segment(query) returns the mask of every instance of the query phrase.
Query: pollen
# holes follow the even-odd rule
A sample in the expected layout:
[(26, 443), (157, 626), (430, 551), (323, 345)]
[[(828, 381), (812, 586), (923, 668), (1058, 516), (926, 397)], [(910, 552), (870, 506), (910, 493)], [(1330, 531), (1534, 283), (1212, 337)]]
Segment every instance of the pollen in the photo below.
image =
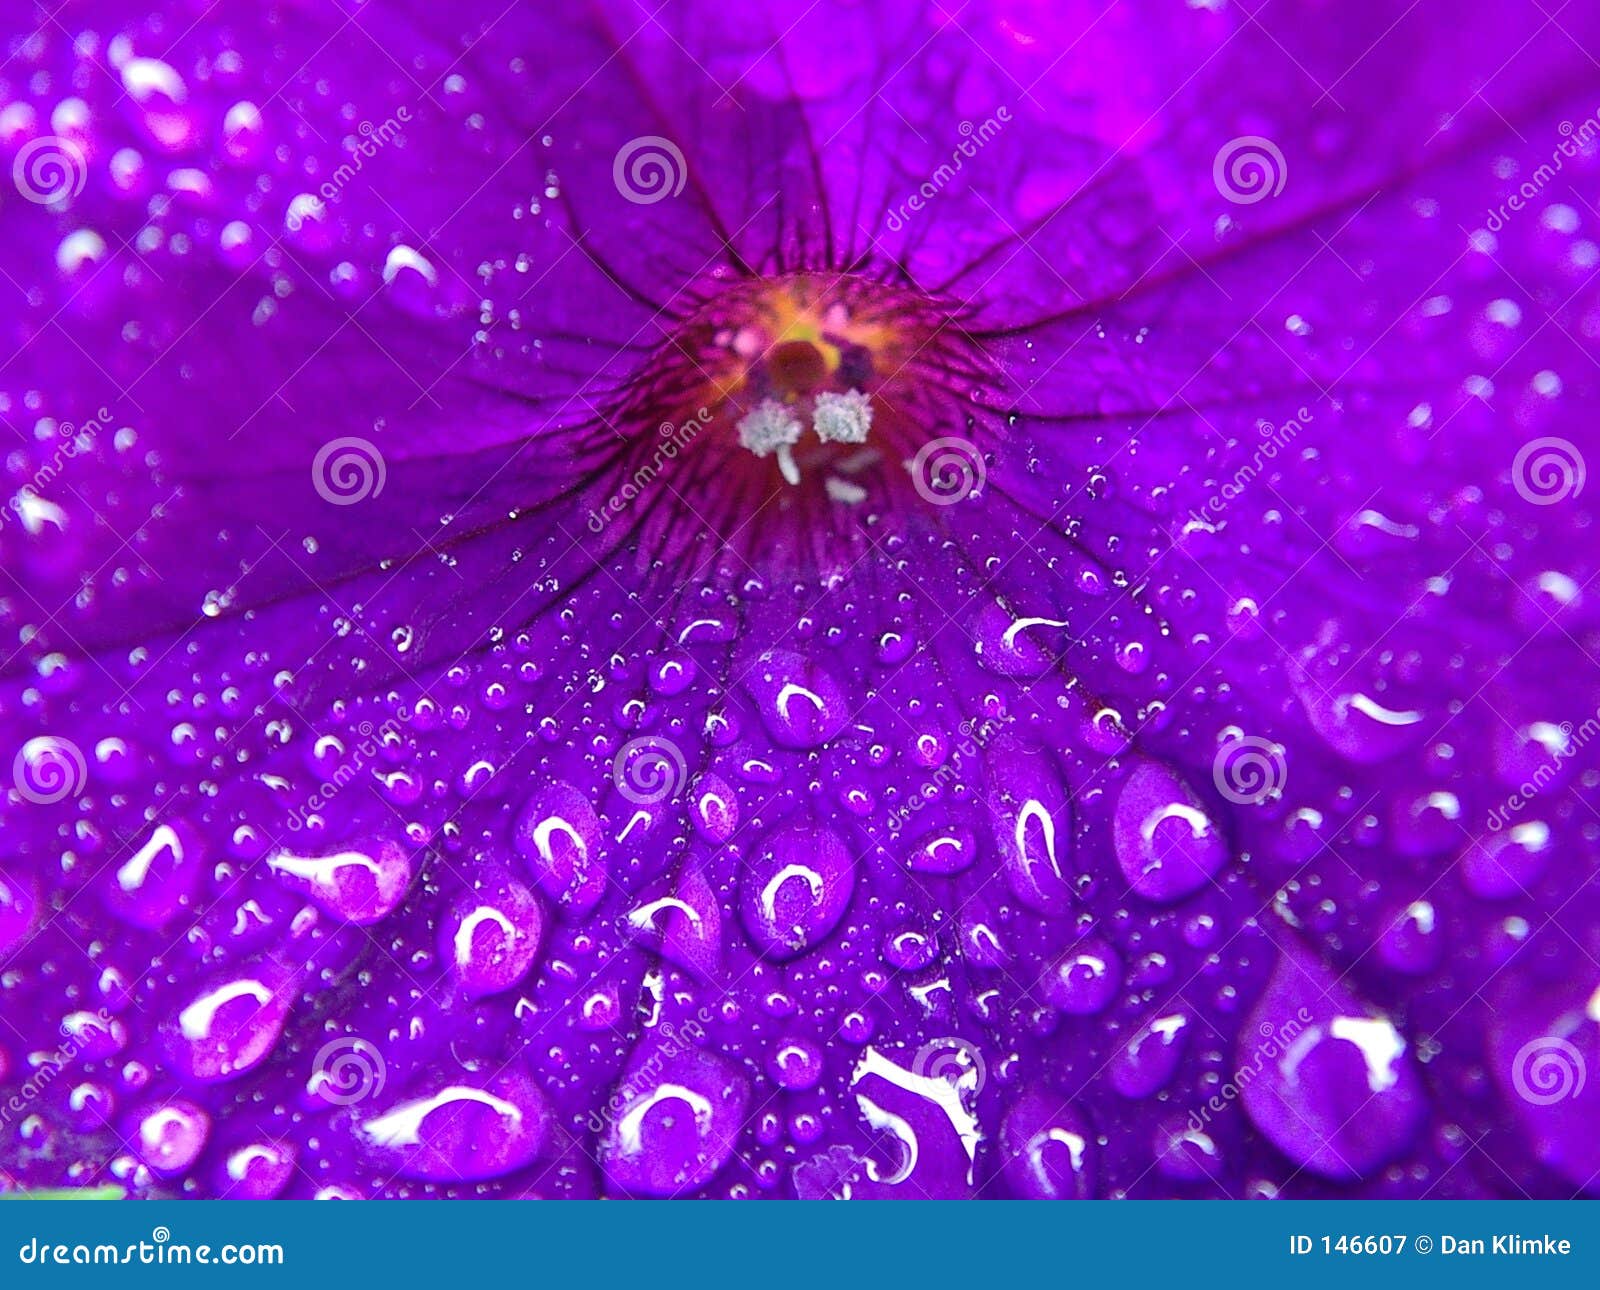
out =
[(768, 398), (760, 403), (737, 423), (740, 445), (762, 458), (799, 441), (803, 427), (786, 406)]
[(799, 472), (791, 451), (792, 447), (800, 438), (802, 431), (801, 423), (785, 405), (773, 399), (765, 399), (737, 422), (739, 444), (760, 458), (776, 453), (781, 472), (788, 483), (792, 485), (799, 483)]
[[(766, 505), (776, 482), (803, 494), (779, 504), (806, 521), (909, 491), (907, 506), (920, 504), (911, 477), (896, 466), (918, 458), (930, 424), (972, 422), (970, 390), (988, 375), (982, 347), (961, 329), (943, 303), (862, 274), (806, 271), (705, 284), (703, 301), (671, 330), (656, 359), (640, 371), (640, 390), (628, 389), (614, 418), (633, 424), (640, 408), (674, 408), (670, 423), (714, 426), (698, 453), (728, 454), (725, 465), (708, 465), (694, 478), (732, 506)], [(644, 432), (663, 418), (641, 419), (637, 452), (642, 457), (662, 445)]]
[(816, 396), (813, 412), (813, 427), (822, 441), (852, 444), (865, 443), (873, 418), (873, 409), (869, 398), (857, 389), (845, 393), (822, 392)]

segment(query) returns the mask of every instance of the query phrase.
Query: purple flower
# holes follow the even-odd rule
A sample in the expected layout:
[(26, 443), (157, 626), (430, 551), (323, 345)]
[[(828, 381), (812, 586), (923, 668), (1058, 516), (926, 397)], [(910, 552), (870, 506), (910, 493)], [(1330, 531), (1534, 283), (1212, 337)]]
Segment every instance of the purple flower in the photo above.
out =
[(88, 0), (9, 16), (0, 85), (5, 500), (0, 536), (1, 715), (13, 780), (0, 804), (0, 1170), (19, 1189), (117, 1185), (136, 1195), (938, 1196), (1575, 1195), (1600, 1176), (1600, 637), (1592, 524), (1600, 265), (1600, 19), (1571, 7), (1234, 4), (700, 5), (153, 4), (145, 14)]

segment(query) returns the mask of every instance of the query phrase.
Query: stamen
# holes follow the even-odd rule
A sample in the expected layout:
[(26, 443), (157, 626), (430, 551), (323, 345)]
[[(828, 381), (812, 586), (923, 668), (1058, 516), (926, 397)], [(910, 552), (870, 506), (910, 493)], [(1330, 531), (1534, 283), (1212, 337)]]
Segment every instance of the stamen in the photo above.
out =
[(858, 444), (866, 441), (873, 417), (873, 409), (869, 398), (856, 389), (843, 394), (828, 392), (819, 393), (814, 400), (813, 427), (820, 438), (827, 442)]
[(740, 445), (759, 456), (766, 457), (779, 449), (795, 444), (802, 434), (802, 425), (782, 403), (766, 398), (736, 424)]
[(797, 485), (801, 476), (790, 449), (801, 437), (802, 425), (787, 408), (773, 399), (766, 399), (736, 423), (740, 444), (760, 458), (776, 453), (781, 473), (789, 484)]

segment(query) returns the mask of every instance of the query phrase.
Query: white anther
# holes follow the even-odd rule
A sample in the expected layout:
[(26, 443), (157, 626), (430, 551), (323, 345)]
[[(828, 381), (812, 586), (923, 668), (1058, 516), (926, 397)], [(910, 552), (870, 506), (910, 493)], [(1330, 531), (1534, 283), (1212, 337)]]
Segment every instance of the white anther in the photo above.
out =
[(866, 441), (873, 417), (873, 411), (869, 398), (859, 391), (853, 390), (843, 394), (828, 392), (817, 394), (814, 405), (813, 428), (823, 441), (858, 444)]
[(738, 439), (743, 447), (759, 456), (765, 457), (798, 441), (802, 432), (802, 426), (789, 409), (775, 400), (767, 399), (760, 403), (737, 423)]
[(859, 504), (867, 498), (867, 491), (862, 487), (835, 476), (830, 476), (824, 481), (826, 493), (832, 500), (851, 505)]
[(801, 436), (802, 426), (789, 409), (775, 400), (766, 399), (736, 423), (740, 445), (760, 457), (776, 454), (781, 474), (790, 485), (798, 484), (800, 476), (791, 449)]

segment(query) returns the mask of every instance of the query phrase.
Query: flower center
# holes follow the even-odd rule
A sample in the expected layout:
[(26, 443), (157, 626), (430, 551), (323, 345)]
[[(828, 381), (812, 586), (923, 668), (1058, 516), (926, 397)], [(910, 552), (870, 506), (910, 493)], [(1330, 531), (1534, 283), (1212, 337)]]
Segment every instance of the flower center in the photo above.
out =
[(923, 508), (930, 493), (914, 479), (920, 453), (933, 441), (967, 443), (981, 476), (981, 454), (993, 447), (1001, 419), (975, 401), (995, 385), (985, 359), (961, 326), (958, 314), (912, 289), (853, 274), (813, 272), (713, 284), (671, 327), (668, 338), (625, 388), (605, 419), (627, 440), (623, 507), (609, 507), (616, 516), (637, 511), (650, 487), (664, 482), (688, 515), (725, 541), (750, 546), (752, 522), (759, 516), (763, 543), (814, 546), (817, 536), (855, 527), (851, 516), (904, 505)]
[(876, 412), (918, 341), (917, 320), (902, 300), (894, 299), (879, 286), (845, 278), (803, 274), (763, 285), (718, 302), (721, 307), (703, 322), (710, 327), (710, 367), (715, 368), (712, 393), (744, 449), (759, 458), (773, 458), (782, 477), (790, 486), (801, 483), (802, 461), (819, 470), (836, 464), (842, 454), (825, 450), (826, 444), (857, 448), (867, 443)]

